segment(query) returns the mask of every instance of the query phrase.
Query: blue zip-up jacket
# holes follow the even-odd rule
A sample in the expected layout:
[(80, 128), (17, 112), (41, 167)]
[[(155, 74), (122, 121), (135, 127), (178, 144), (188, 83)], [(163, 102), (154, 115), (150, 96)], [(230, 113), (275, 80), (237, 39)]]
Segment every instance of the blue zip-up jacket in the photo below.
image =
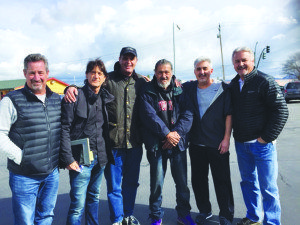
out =
[[(186, 135), (190, 129), (192, 124), (192, 114), (189, 108), (188, 101), (183, 100), (183, 91), (181, 87), (173, 87), (173, 114), (171, 119), (174, 123), (174, 127), (170, 129), (167, 126), (157, 114), (159, 109), (158, 100), (158, 92), (153, 83), (158, 81), (154, 78), (151, 82), (144, 84), (143, 91), (139, 97), (139, 115), (143, 125), (142, 132), (143, 141), (147, 150), (152, 152), (159, 150), (162, 146), (162, 142), (165, 138), (168, 133), (172, 131), (176, 131), (181, 137), (180, 141), (178, 144), (179, 150), (183, 151), (186, 150), (188, 144)], [(175, 77), (173, 76), (172, 80), (174, 83)]]

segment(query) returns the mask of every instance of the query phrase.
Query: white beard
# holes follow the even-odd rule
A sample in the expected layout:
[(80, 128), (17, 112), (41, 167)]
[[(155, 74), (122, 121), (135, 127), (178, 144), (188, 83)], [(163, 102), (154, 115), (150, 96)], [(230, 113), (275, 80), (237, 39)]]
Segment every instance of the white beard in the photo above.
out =
[(158, 86), (164, 89), (168, 89), (167, 88), (170, 84), (171, 83), (171, 79), (166, 83), (161, 83), (157, 81)]

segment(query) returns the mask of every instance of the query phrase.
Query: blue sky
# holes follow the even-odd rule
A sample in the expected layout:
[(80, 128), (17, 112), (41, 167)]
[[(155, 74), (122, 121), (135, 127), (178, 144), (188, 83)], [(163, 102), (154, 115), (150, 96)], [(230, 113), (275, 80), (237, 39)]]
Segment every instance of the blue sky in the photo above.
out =
[(231, 53), (237, 46), (249, 46), (254, 50), (257, 41), (257, 56), (266, 45), (270, 45), (271, 51), (265, 60), (261, 60), (259, 69), (276, 77), (280, 77), (282, 65), (288, 57), (300, 49), (300, 3), (296, 0), (276, 0), (228, 1), (170, 0), (129, 0), (125, 1), (115, 0), (106, 1), (96, 0), (63, 0), (57, 1), (29, 0), (25, 1), (17, 0), (0, 0), (0, 80), (15, 79), (23, 78), (23, 59), (30, 53), (43, 53), (49, 60), (51, 77), (55, 77), (69, 83), (81, 84), (84, 77), (85, 68), (88, 60), (100, 57), (104, 62), (109, 72), (113, 69), (113, 65), (118, 59), (121, 48), (125, 46), (131, 46), (136, 48), (138, 53), (138, 63), (136, 69), (139, 73), (152, 76), (155, 63), (160, 59), (165, 58), (173, 62), (173, 23), (179, 26), (181, 30), (175, 29), (176, 74), (179, 79), (186, 80), (194, 79), (193, 68), (193, 61), (200, 56), (207, 56), (212, 59), (214, 69), (213, 78), (222, 78), (220, 43), (217, 37), (219, 23), (221, 30), (225, 71), (225, 79), (231, 79), (235, 74), (231, 61)]

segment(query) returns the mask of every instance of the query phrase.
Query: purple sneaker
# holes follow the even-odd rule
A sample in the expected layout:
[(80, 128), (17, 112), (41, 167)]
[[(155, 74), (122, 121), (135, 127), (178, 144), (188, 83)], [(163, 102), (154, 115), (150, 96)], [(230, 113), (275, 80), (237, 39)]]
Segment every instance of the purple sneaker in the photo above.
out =
[(179, 223), (177, 224), (186, 225), (196, 225), (196, 224), (193, 220), (190, 214), (189, 214), (185, 217), (178, 217), (177, 222)]
[(151, 219), (151, 225), (161, 225), (162, 223), (162, 219), (157, 220), (153, 219)]

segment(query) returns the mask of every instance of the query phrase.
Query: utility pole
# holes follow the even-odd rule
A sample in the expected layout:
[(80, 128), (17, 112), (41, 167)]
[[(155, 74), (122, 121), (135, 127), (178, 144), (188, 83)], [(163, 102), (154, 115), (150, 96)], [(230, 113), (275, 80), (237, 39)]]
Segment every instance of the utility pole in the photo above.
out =
[(175, 32), (174, 21), (173, 23), (173, 65), (174, 69), (173, 67), (174, 75), (176, 75), (175, 64)]
[(223, 75), (223, 79), (225, 82), (225, 72), (224, 67), (223, 56), (222, 47), (221, 32), (221, 27), (219, 22), (219, 28), (218, 26), (219, 34), (218, 33), (217, 38), (221, 39), (220, 40), (220, 45), (221, 53), (222, 67)]
[(258, 42), (257, 40), (255, 47), (254, 56), (254, 66), (256, 63), (256, 49)]
[[(173, 61), (174, 59), (173, 66), (173, 74), (176, 75), (175, 64), (175, 25), (173, 21)], [(180, 28), (177, 24), (176, 26), (179, 31), (180, 29)]]

